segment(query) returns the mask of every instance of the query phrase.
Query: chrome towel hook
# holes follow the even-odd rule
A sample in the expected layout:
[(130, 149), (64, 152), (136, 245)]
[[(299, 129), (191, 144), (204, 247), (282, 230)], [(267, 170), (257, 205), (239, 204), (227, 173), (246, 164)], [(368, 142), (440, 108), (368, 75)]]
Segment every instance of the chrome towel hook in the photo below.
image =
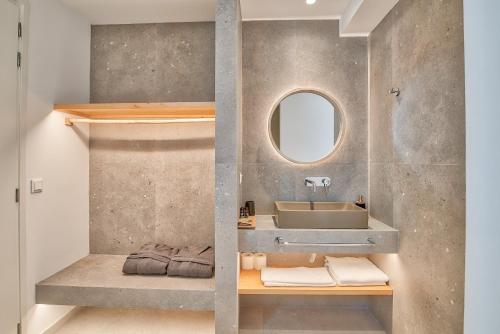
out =
[(394, 94), (397, 98), (399, 96), (401, 92), (399, 88), (391, 88), (389, 92), (390, 94)]

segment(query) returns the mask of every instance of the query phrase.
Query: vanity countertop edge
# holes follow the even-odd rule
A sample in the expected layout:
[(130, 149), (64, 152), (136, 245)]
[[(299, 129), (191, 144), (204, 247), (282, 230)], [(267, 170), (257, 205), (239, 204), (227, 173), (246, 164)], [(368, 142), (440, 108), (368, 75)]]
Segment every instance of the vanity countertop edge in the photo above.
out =
[[(276, 227), (272, 215), (256, 215), (256, 230), (238, 230), (239, 244), (239, 250), (242, 252), (263, 252), (284, 253), (291, 252), (295, 253), (308, 252), (329, 253), (360, 254), (383, 253), (397, 253), (399, 249), (399, 231), (388, 225), (372, 217), (369, 217), (369, 229), (286, 229)], [(278, 238), (287, 244), (286, 245), (277, 243)]]

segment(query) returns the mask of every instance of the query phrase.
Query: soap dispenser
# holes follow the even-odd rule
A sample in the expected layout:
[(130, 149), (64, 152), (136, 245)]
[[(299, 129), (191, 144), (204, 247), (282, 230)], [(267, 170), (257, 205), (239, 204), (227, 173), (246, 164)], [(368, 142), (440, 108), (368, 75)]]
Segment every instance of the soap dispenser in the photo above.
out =
[(363, 196), (361, 195), (359, 195), (357, 201), (356, 199), (355, 205), (361, 208), (366, 209), (366, 204)]

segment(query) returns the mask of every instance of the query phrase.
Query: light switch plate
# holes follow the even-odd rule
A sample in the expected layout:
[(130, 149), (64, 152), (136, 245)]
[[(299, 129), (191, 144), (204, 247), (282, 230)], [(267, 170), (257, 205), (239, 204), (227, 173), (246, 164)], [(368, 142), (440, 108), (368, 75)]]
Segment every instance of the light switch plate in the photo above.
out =
[(37, 178), (31, 180), (31, 194), (40, 193), (43, 191), (43, 179)]

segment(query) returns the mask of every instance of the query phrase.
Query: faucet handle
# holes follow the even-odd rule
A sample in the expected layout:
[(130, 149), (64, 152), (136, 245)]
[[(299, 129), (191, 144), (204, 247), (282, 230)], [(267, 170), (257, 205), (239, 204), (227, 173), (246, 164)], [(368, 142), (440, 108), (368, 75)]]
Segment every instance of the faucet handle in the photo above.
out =
[(324, 188), (331, 186), (331, 179), (328, 177), (323, 177), (319, 176), (321, 177), (306, 177), (304, 181), (305, 186), (309, 187), (313, 187), (314, 190), (316, 190), (316, 187), (319, 186), (326, 187)]

